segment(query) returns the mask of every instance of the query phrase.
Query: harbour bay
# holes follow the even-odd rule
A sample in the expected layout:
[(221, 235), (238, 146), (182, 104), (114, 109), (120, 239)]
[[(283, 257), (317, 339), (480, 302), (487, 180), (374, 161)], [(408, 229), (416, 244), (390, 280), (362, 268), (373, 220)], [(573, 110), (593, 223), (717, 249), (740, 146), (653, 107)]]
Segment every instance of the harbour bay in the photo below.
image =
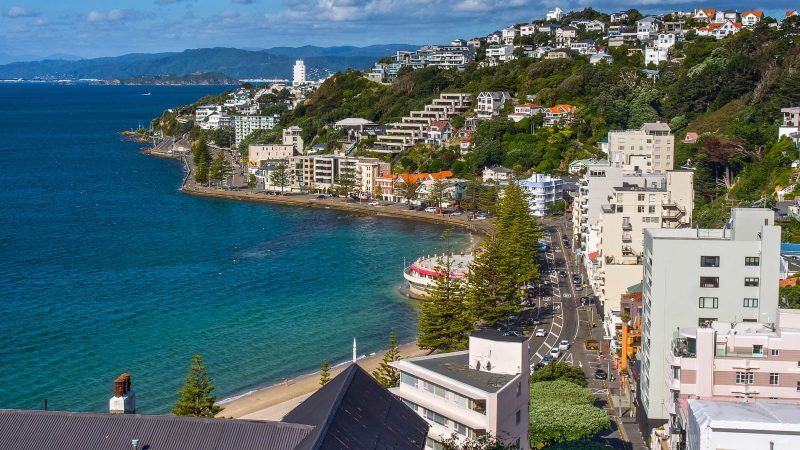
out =
[[(115, 376), (127, 370), (135, 380), (139, 412), (164, 414), (175, 400), (192, 353), (201, 353), (208, 362), (220, 399), (316, 369), (325, 357), (336, 362), (348, 358), (353, 337), (358, 338), (360, 355), (384, 349), (389, 330), (394, 329), (403, 343), (414, 338), (416, 328), (416, 306), (396, 291), (402, 279), (403, 262), (441, 249), (441, 227), (431, 224), (355, 215), (331, 210), (311, 210), (270, 205), (205, 199), (183, 195), (177, 189), (183, 174), (180, 162), (141, 156), (137, 144), (120, 142), (115, 132), (147, 122), (166, 108), (184, 104), (225, 87), (156, 87), (29, 84), (0, 84), (0, 187), (0, 381), (0, 408), (41, 408), (45, 398), (53, 410), (105, 411)], [(451, 246), (466, 246), (470, 236), (454, 229)]]

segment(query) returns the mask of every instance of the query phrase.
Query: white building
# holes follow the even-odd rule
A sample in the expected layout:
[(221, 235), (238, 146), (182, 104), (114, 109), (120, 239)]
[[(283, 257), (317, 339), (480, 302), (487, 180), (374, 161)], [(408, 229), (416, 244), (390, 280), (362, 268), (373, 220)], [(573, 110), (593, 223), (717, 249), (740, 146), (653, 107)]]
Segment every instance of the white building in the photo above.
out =
[(516, 105), (514, 109), (514, 113), (508, 115), (508, 118), (513, 120), (514, 122), (518, 122), (526, 118), (532, 117), (534, 115), (538, 113), (544, 113), (548, 109), (541, 106), (529, 103), (524, 104)]
[(637, 26), (637, 38), (642, 41), (647, 41), (651, 40), (651, 35), (656, 33), (660, 30), (662, 25), (662, 21), (657, 18), (652, 16), (648, 16), (636, 22)]
[(657, 66), (661, 62), (669, 62), (669, 49), (665, 48), (651, 47), (649, 46), (645, 48), (645, 65), (653, 64)]
[(800, 448), (800, 410), (797, 406), (778, 403), (748, 403), (705, 400), (688, 400), (689, 421), (686, 438), (688, 450), (744, 449), (761, 450), (795, 449)]
[(756, 25), (763, 17), (763, 11), (747, 11), (742, 13), (741, 20), (743, 26), (748, 27), (752, 27)]
[(731, 212), (731, 221), (722, 229), (646, 229), (644, 239), (642, 301), (643, 305), (641, 347), (639, 354), (641, 371), (637, 393), (642, 410), (650, 421), (662, 421), (668, 419), (673, 406), (673, 394), (667, 382), (672, 354), (671, 347), (674, 331), (682, 327), (706, 326), (714, 321), (733, 322), (773, 322), (778, 305), (778, 280), (780, 276), (780, 248), (781, 228), (773, 224), (774, 213), (771, 209), (749, 208), (734, 208)]
[(514, 45), (514, 39), (520, 36), (520, 29), (513, 27), (508, 27), (510, 28), (502, 29), (501, 33), (503, 41), (506, 45)]
[(659, 122), (643, 124), (639, 130), (612, 131), (608, 132), (608, 158), (613, 166), (620, 167), (628, 171), (647, 173), (662, 173), (673, 168), (674, 158), (674, 138), (667, 124)]
[(478, 103), (475, 110), (478, 118), (483, 119), (490, 119), (495, 116), (498, 116), (506, 101), (512, 100), (512, 96), (508, 92), (498, 91), (486, 91), (480, 93), (477, 99)]
[(303, 60), (297, 59), (293, 67), (293, 86), (299, 86), (304, 84), (307, 82), (306, 75), (306, 69)]
[(537, 28), (535, 24), (531, 22), (531, 24), (522, 25), (519, 30), (520, 32), (520, 36), (526, 36), (535, 34), (537, 32)]
[(698, 36), (710, 36), (719, 40), (736, 33), (741, 30), (742, 26), (741, 22), (734, 22), (730, 20), (727, 20), (721, 23), (711, 23), (705, 27), (697, 28), (696, 32)]
[(557, 22), (562, 20), (564, 15), (563, 12), (560, 7), (557, 7), (553, 10), (549, 11), (546, 15), (545, 20), (548, 21), (555, 21)]
[(276, 115), (272, 116), (234, 116), (235, 140), (235, 144), (237, 145), (247, 136), (254, 131), (262, 129), (269, 130), (273, 128), (280, 122), (280, 115)]
[(490, 167), (492, 168), (486, 167), (482, 173), (482, 178), (484, 183), (489, 182), (504, 182), (512, 179), (513, 171), (510, 169), (500, 166)]
[(563, 181), (559, 178), (550, 175), (533, 173), (528, 179), (521, 180), (518, 182), (523, 191), (528, 195), (528, 201), (532, 215), (541, 217), (547, 214), (549, 206), (562, 199), (563, 199)]
[(783, 115), (783, 121), (779, 129), (779, 138), (786, 136), (793, 140), (800, 150), (800, 107), (792, 107), (790, 108), (782, 108), (781, 111)]
[(260, 145), (250, 144), (248, 147), (248, 157), (250, 166), (259, 166), (265, 162), (278, 160), (285, 161), (292, 157), (301, 153), (303, 149), (303, 140), (300, 135), (302, 130), (297, 126), (292, 126), (283, 130), (283, 140), (282, 144), (270, 144)]
[(515, 58), (513, 53), (514, 49), (513, 45), (508, 44), (506, 45), (493, 45), (486, 48), (486, 57), (489, 62), (490, 66), (492, 66), (508, 61), (512, 60)]
[(477, 330), (469, 337), (469, 351), (439, 354), (399, 360), (390, 364), (400, 370), (400, 386), (389, 390), (430, 423), (425, 449), (441, 448), (439, 442), (454, 435), (462, 439), (473, 438), (486, 434), (494, 435), (503, 443), (516, 445), (523, 450), (529, 450), (529, 344), (527, 338), (510, 336), (494, 330)]
[(211, 104), (213, 105), (205, 105), (197, 106), (195, 113), (195, 122), (199, 125), (210, 115), (213, 113), (221, 113), (225, 112), (223, 106), (219, 105)]

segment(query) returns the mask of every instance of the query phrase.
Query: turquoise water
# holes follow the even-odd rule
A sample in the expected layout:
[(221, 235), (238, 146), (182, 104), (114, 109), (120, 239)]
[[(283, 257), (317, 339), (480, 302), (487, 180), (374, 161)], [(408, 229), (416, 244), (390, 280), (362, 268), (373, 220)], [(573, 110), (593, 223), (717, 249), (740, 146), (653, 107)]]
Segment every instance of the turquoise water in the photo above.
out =
[[(201, 352), (208, 364), (220, 399), (317, 369), (325, 358), (338, 362), (350, 357), (353, 337), (358, 338), (360, 355), (383, 349), (390, 329), (394, 329), (402, 342), (415, 337), (416, 305), (398, 294), (404, 260), (441, 249), (440, 227), (422, 223), (357, 216), (329, 210), (313, 210), (189, 197), (177, 191), (183, 170), (178, 162), (139, 155), (139, 144), (120, 142), (115, 133), (147, 122), (165, 108), (188, 103), (205, 94), (220, 92), (222, 87), (144, 87), (30, 84), (0, 84), (0, 243), (0, 408), (41, 408), (46, 398), (52, 410), (104, 411), (113, 392), (113, 380), (124, 371), (131, 372), (139, 413), (165, 413), (172, 407), (192, 354)], [(466, 245), (470, 236), (455, 230), (454, 245)]]

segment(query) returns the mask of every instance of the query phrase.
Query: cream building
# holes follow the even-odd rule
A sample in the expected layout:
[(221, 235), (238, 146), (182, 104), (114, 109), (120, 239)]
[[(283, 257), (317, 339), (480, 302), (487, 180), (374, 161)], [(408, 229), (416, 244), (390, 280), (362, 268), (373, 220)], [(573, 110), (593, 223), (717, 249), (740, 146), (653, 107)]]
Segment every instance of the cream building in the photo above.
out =
[(306, 75), (306, 70), (303, 59), (297, 59), (293, 67), (293, 85), (296, 86), (302, 85), (307, 82)]
[(608, 132), (608, 159), (613, 166), (622, 168), (627, 171), (646, 173), (662, 173), (673, 168), (674, 162), (674, 138), (667, 124), (659, 122), (643, 124), (639, 130), (612, 131)]

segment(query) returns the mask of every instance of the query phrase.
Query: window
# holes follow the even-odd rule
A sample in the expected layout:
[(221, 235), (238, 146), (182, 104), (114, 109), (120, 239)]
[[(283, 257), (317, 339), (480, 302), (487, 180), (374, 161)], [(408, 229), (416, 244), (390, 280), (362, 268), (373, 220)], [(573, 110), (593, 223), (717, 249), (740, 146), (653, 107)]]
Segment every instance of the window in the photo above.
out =
[(763, 356), (763, 345), (753, 345), (753, 347), (752, 352), (753, 356)]
[(779, 349), (771, 349), (770, 351), (770, 355), (773, 356), (779, 356)]
[(643, 202), (641, 201), (645, 201), (645, 194), (638, 194), (638, 201)]
[(456, 432), (457, 433), (463, 436), (467, 436), (467, 428), (466, 426), (462, 424), (457, 422), (453, 422), (454, 428)]
[(719, 286), (719, 278), (717, 277), (700, 277), (700, 287), (703, 288), (718, 288)]
[(760, 264), (760, 258), (758, 257), (745, 257), (745, 266), (759, 266)]
[(648, 211), (650, 214), (654, 214), (655, 212), (655, 207), (654, 205), (650, 205), (648, 209)]
[(644, 213), (645, 209), (646, 208), (642, 205), (638, 205), (640, 206), (637, 206), (637, 212), (642, 213)]
[(418, 409), (418, 405), (415, 404), (407, 400), (403, 399), (401, 399), (404, 404), (411, 409), (415, 411), (419, 410)]
[(443, 388), (435, 384), (424, 381), (424, 388), (425, 390), (434, 394), (440, 397), (444, 398), (446, 397), (446, 393), (447, 391)]
[(401, 372), (401, 382), (408, 385), (415, 387), (417, 387), (417, 378), (407, 373)]
[(699, 297), (699, 308), (708, 308), (717, 309), (718, 307), (718, 298), (716, 297)]
[(719, 256), (701, 256), (701, 267), (719, 267)]
[(797, 382), (797, 387), (796, 389), (799, 393), (800, 391), (800, 381)]
[(769, 384), (772, 385), (779, 385), (779, 373), (770, 373)]
[(521, 421), (521, 410), (518, 410), (516, 413), (516, 422), (518, 425)]
[(756, 298), (744, 298), (744, 301), (743, 306), (747, 308), (754, 308), (758, 307), (758, 299)]
[(752, 372), (736, 372), (736, 384), (753, 384), (754, 377), (754, 373)]
[(744, 285), (747, 286), (751, 287), (755, 287), (759, 286), (759, 278), (755, 277), (746, 277), (744, 281)]
[(468, 405), (468, 401), (467, 397), (465, 397), (456, 393), (452, 393), (453, 397), (453, 402), (458, 405), (466, 408)]
[(448, 422), (447, 418), (435, 412), (430, 410), (426, 410), (425, 413), (425, 417), (430, 420), (441, 425), (446, 426), (447, 426)]

